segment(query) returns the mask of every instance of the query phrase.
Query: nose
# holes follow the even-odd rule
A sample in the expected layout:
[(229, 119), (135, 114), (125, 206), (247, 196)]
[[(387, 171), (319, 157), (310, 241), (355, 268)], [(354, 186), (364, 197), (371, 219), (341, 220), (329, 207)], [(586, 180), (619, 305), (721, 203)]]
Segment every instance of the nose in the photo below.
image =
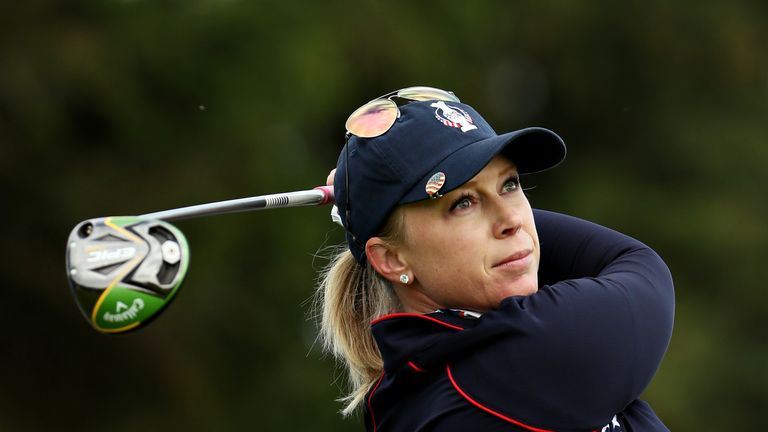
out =
[(500, 239), (516, 235), (515, 234), (519, 231), (523, 224), (523, 218), (521, 212), (515, 206), (515, 205), (507, 200), (501, 199), (496, 199), (496, 219), (493, 224), (493, 236)]

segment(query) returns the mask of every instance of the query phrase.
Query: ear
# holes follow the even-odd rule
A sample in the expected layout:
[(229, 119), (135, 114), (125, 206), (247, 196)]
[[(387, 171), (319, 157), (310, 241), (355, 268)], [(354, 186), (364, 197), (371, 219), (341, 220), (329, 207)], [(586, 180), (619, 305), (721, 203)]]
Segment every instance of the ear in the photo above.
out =
[(372, 237), (366, 243), (365, 250), (368, 261), (378, 273), (388, 280), (394, 283), (400, 283), (400, 275), (409, 273), (409, 269), (407, 264), (394, 246), (385, 242), (380, 237)]

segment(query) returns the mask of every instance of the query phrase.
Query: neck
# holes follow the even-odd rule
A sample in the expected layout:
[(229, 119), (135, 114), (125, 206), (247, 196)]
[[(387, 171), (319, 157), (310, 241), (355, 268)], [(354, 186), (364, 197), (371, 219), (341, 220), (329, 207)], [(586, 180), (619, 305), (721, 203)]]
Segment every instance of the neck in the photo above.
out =
[(433, 312), (443, 307), (425, 295), (417, 281), (416, 283), (407, 286), (401, 285), (395, 286), (395, 292), (399, 299), (402, 308), (402, 312), (424, 314)]

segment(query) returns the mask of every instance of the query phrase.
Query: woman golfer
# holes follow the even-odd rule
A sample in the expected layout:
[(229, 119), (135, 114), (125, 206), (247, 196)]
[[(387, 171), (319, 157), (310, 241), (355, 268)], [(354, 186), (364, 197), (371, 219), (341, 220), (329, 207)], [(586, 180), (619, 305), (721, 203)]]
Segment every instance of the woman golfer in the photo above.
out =
[(656, 253), (643, 244), (618, 232), (569, 216), (532, 209), (521, 187), (519, 175), (546, 170), (562, 162), (566, 151), (562, 140), (552, 131), (535, 127), (498, 135), (477, 112), (448, 91), (414, 86), (375, 99), (353, 113), (347, 121), (348, 140), (341, 152), (332, 182), (348, 245), (329, 264), (319, 286), (322, 315), (321, 333), (325, 344), (347, 367), (352, 391), (344, 398), (346, 415), (362, 407), (368, 431), (667, 431), (648, 404), (638, 399), (659, 366), (671, 336), (674, 304), (673, 286), (668, 269)]

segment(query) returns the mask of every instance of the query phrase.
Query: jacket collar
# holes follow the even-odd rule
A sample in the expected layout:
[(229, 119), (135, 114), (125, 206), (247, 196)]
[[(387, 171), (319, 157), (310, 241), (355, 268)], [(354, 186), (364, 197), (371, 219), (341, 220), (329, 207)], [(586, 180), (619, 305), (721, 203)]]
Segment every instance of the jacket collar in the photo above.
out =
[(427, 369), (438, 361), (446, 359), (455, 353), (464, 349), (475, 339), (468, 330), (473, 328), (479, 321), (473, 312), (469, 316), (466, 311), (450, 310), (441, 310), (430, 314), (398, 313), (383, 316), (371, 322), (373, 335), (383, 359), (385, 372), (391, 373), (404, 366), (409, 366), (416, 369)]

